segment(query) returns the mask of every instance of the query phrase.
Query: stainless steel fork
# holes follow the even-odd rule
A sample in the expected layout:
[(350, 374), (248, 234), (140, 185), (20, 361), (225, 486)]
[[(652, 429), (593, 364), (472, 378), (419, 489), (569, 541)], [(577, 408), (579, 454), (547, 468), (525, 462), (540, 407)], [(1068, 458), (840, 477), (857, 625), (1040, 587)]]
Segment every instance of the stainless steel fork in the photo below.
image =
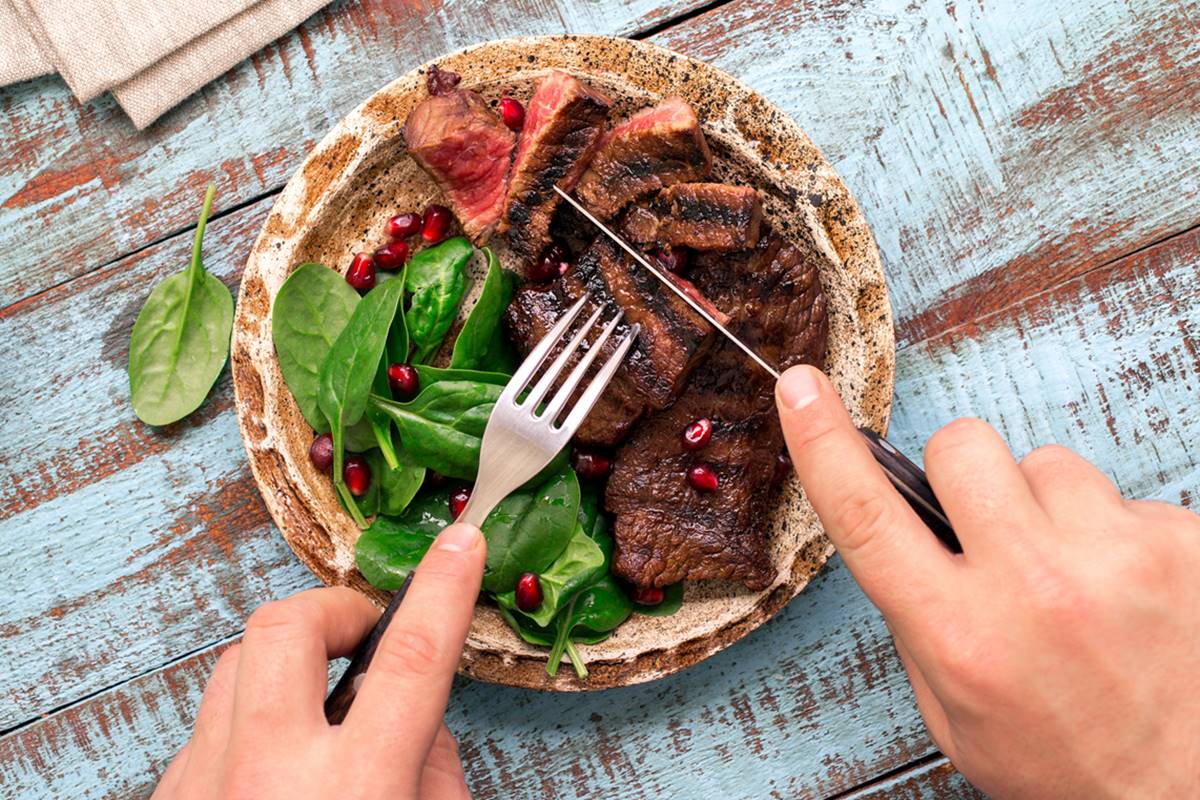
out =
[[(641, 329), (636, 323), (630, 327), (569, 410), (568, 405), (623, 316), (620, 310), (608, 321), (568, 375), (560, 381), (564, 371), (604, 313), (604, 307), (597, 308), (538, 378), (539, 369), (558, 343), (563, 340), (589, 300), (586, 294), (563, 315), (523, 361), (495, 403), (482, 438), (478, 478), (459, 520), (480, 527), (499, 501), (539, 473), (568, 443), (608, 385)], [(413, 578), (410, 573), (325, 702), (325, 716), (332, 723), (342, 722), (386, 628), (403, 599)]]

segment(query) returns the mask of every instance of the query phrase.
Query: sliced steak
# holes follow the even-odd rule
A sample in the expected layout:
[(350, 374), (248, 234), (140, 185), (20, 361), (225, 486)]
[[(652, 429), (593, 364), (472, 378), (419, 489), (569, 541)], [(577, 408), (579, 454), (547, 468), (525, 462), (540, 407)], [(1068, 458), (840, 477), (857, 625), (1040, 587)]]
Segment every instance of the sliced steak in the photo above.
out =
[(466, 234), (478, 245), (486, 243), (498, 224), (503, 210), (515, 136), (475, 93), (454, 88), (458, 76), (432, 68), (428, 80), (432, 94), (411, 112), (405, 123), (404, 135), (410, 155), (437, 183)]
[(680, 392), (689, 374), (712, 344), (713, 329), (703, 318), (604, 238), (599, 238), (584, 252), (575, 267), (549, 288), (526, 286), (517, 292), (504, 317), (507, 334), (521, 353), (526, 354), (573, 303), (586, 292), (591, 298), (583, 313), (585, 318), (599, 305), (623, 309), (623, 321), (605, 348), (609, 353), (620, 336), (634, 322), (641, 326), (640, 336), (576, 438), (586, 444), (613, 446), (623, 439), (632, 425), (649, 409), (660, 409), (670, 404)]
[(760, 197), (754, 188), (712, 183), (677, 184), (664, 190), (648, 204), (630, 209), (621, 220), (621, 232), (631, 241), (645, 245), (682, 246), (704, 251), (727, 251), (751, 248), (758, 242), (763, 213)]
[(711, 172), (712, 158), (695, 111), (687, 102), (678, 97), (671, 97), (652, 107), (638, 112), (605, 135), (592, 162), (577, 184), (576, 195), (591, 212), (604, 220), (612, 218), (626, 205), (663, 188), (675, 184), (701, 180)]
[[(614, 572), (639, 586), (666, 586), (681, 580), (722, 578), (739, 581), (756, 590), (770, 586), (776, 575), (764, 526), (769, 512), (777, 458), (784, 444), (774, 407), (772, 379), (734, 346), (723, 341), (696, 371), (674, 405), (643, 420), (618, 453), (606, 493), (606, 508), (616, 514)], [(767, 233), (752, 252), (735, 256), (702, 256), (691, 275), (701, 291), (730, 315), (730, 329), (781, 369), (802, 362), (823, 366), (827, 334), (827, 310), (815, 264), (805, 259), (799, 249), (772, 233)], [(712, 440), (699, 452), (684, 450), (680, 432), (699, 417), (713, 421)], [(685, 476), (689, 467), (700, 460), (712, 466), (720, 483), (716, 492), (702, 493), (690, 487)]]
[(539, 81), (529, 104), (514, 161), (501, 231), (506, 232), (514, 252), (526, 259), (536, 257), (549, 242), (551, 219), (561, 199), (552, 189), (556, 185), (569, 192), (589, 162), (601, 138), (611, 104), (606, 96), (566, 73), (555, 70)]

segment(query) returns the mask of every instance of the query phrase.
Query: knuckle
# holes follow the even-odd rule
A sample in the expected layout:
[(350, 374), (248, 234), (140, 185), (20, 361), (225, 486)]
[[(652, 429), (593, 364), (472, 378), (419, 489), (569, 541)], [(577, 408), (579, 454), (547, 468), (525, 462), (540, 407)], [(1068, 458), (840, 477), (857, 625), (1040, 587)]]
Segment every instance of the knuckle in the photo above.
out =
[(1062, 467), (1074, 464), (1078, 457), (1069, 449), (1060, 445), (1050, 444), (1038, 447), (1021, 459), (1020, 466), (1025, 473), (1044, 474), (1051, 477), (1060, 473)]
[(892, 503), (884, 495), (869, 493), (858, 493), (848, 497), (838, 504), (834, 522), (840, 534), (842, 546), (852, 551), (861, 549), (880, 537), (888, 534), (896, 524), (896, 514)]
[(261, 606), (252, 613), (246, 624), (246, 637), (271, 641), (292, 639), (307, 633), (313, 627), (312, 610), (306, 603), (299, 602), (296, 598), (272, 602)]
[(934, 433), (928, 441), (925, 450), (925, 460), (927, 464), (955, 458), (965, 449), (973, 447), (984, 437), (991, 435), (991, 426), (977, 418), (966, 417), (954, 420)]
[(438, 673), (442, 663), (441, 652), (436, 639), (430, 632), (420, 628), (413, 627), (404, 629), (394, 629), (389, 632), (386, 642), (386, 646), (379, 649), (370, 667), (371, 671), (377, 671), (386, 678), (429, 677)]
[(1085, 622), (1091, 617), (1094, 604), (1091, 593), (1086, 586), (1086, 579), (1078, 575), (1069, 574), (1058, 568), (1043, 565), (1039, 567), (1029, 567), (1027, 574), (1028, 603), (1040, 618), (1053, 624), (1057, 630), (1068, 631), (1073, 627)]

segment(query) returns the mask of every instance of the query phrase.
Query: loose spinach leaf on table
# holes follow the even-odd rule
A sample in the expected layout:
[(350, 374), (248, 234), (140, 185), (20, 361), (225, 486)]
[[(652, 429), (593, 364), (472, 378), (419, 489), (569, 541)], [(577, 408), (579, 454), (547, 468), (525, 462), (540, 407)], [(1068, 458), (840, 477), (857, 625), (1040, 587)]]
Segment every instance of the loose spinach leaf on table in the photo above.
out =
[(468, 315), (455, 341), (450, 362), (450, 368), (484, 370), (511, 374), (517, 364), (517, 360), (503, 333), (501, 318), (512, 297), (514, 280), (513, 275), (502, 268), (498, 259), (490, 249), (485, 248), (481, 251), (487, 256), (488, 268), (478, 300)]
[(413, 363), (426, 363), (438, 349), (454, 321), (465, 290), (464, 270), (473, 252), (473, 248), (465, 237), (455, 237), (436, 246), (419, 251), (408, 263), (405, 285), (412, 296), (410, 306), (405, 315), (408, 336), (415, 350), (412, 357)]
[(345, 430), (363, 417), (386, 343), (387, 335), (403, 292), (403, 282), (391, 281), (372, 289), (358, 305), (327, 355), (321, 369), (318, 402), (321, 411), (329, 422), (334, 444), (333, 480), (338, 493), (357, 524), (362, 528), (366, 528), (366, 521), (346, 487), (342, 473)]
[(228, 357), (233, 315), (233, 298), (227, 286), (204, 269), (201, 256), (202, 241), (215, 190), (210, 184), (206, 194), (194, 239), (191, 263), (186, 269), (163, 280), (152, 291), (136, 320), (131, 334), (128, 369), (132, 405), (137, 416), (149, 425), (165, 425), (182, 419), (201, 405), (217, 379)]
[(598, 544), (578, 524), (565, 549), (551, 565), (538, 575), (544, 598), (541, 605), (532, 612), (524, 612), (517, 608), (514, 590), (497, 595), (497, 603), (532, 619), (539, 625), (545, 627), (550, 625), (556, 615), (580, 589), (594, 582), (607, 573), (606, 558)]
[(328, 353), (360, 301), (359, 295), (339, 273), (319, 263), (306, 263), (299, 266), (283, 283), (276, 295), (272, 311), (272, 338), (286, 384), (306, 421), (318, 432), (329, 432), (329, 425), (319, 406), (320, 370)]
[(379, 516), (360, 536), (356, 545), (356, 564), (366, 579), (376, 587), (389, 590), (397, 589), (418, 564), (440, 531), (452, 523), (448, 503), (449, 489), (417, 496), (401, 517)]

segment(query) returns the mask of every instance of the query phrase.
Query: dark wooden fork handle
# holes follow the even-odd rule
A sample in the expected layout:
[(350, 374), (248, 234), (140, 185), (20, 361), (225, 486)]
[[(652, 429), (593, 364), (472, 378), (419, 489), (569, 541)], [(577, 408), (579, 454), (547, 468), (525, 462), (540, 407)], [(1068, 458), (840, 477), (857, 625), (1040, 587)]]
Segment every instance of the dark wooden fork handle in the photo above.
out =
[(362, 678), (372, 661), (379, 644), (395, 613), (400, 606), (412, 581), (413, 573), (410, 573), (393, 597), (374, 627), (355, 652), (349, 665), (327, 698), (324, 704), (324, 711), (327, 721), (332, 724), (341, 724), (355, 699)]
[(962, 547), (929, 483), (925, 472), (900, 452), (895, 446), (868, 428), (859, 428), (876, 461), (902, 496), (941, 542), (953, 553), (962, 553)]

